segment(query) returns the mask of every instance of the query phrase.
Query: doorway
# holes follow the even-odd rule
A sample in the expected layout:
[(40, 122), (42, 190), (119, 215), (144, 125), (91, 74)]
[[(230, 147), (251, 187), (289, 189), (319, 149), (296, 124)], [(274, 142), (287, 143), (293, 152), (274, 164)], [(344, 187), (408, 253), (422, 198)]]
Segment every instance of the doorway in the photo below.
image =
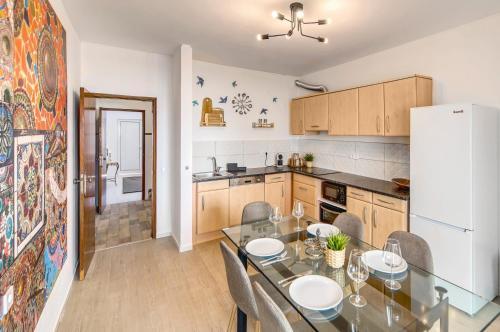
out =
[(140, 97), (98, 93), (91, 93), (81, 87), (80, 96), (79, 137), (80, 179), (75, 180), (80, 183), (80, 217), (79, 232), (80, 248), (79, 252), (80, 268), (80, 279), (83, 280), (96, 250), (102, 250), (117, 246), (153, 238), (156, 234), (156, 155), (157, 151), (156, 114), (156, 97)]

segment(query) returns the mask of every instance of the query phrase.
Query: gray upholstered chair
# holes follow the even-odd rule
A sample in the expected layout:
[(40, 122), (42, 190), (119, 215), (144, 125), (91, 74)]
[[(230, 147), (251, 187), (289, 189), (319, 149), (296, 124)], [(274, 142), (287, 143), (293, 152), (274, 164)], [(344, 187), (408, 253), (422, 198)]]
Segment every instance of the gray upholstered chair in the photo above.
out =
[(293, 329), (286, 317), (279, 307), (266, 292), (258, 282), (254, 282), (255, 297), (261, 319), (261, 328), (263, 332), (293, 332)]
[[(237, 307), (241, 309), (247, 316), (257, 321), (259, 320), (258, 310), (253, 291), (250, 279), (243, 265), (237, 256), (229, 247), (225, 242), (221, 241), (220, 246), (224, 261), (228, 285), (231, 296)], [(228, 330), (230, 331), (233, 320), (233, 314), (236, 314), (234, 309), (230, 319)]]
[(243, 210), (241, 224), (246, 224), (256, 222), (256, 221), (267, 220), (272, 212), (272, 208), (270, 204), (266, 202), (260, 201), (256, 201), (258, 202), (253, 202), (246, 205)]
[(360, 218), (355, 215), (350, 213), (344, 212), (335, 218), (334, 222), (334, 226), (338, 227), (342, 232), (354, 238), (361, 240), (363, 239), (364, 230), (363, 228), (363, 224)]
[(390, 234), (389, 237), (397, 240), (400, 242), (401, 252), (402, 255), (405, 260), (412, 265), (416, 266), (430, 273), (433, 273), (433, 262), (432, 253), (430, 248), (428, 244), (424, 239), (419, 236), (412, 233), (407, 232), (403, 231), (395, 231)]

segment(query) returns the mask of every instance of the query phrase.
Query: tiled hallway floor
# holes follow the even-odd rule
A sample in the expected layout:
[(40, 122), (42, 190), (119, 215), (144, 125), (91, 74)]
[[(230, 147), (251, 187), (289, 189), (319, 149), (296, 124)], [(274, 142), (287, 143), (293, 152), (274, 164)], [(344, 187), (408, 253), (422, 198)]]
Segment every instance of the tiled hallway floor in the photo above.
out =
[(151, 201), (136, 201), (124, 203), (114, 204), (106, 206), (104, 213), (100, 215), (96, 214), (96, 250), (100, 250), (128, 243), (145, 240), (151, 238)]

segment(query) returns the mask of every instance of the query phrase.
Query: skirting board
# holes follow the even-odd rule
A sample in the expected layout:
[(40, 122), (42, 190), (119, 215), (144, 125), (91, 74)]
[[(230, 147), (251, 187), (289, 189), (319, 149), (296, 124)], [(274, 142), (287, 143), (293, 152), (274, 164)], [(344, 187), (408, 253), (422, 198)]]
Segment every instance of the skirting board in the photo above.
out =
[(173, 234), (171, 235), (177, 247), (179, 252), (182, 252), (191, 251), (193, 248), (192, 242), (191, 244), (186, 244), (181, 246), (175, 236)]

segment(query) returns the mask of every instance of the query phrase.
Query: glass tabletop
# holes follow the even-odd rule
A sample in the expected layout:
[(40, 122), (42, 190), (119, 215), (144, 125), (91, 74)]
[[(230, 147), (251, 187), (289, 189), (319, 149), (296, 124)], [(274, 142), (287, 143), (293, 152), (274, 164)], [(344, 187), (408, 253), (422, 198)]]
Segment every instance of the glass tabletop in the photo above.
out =
[[(401, 290), (391, 291), (383, 284), (391, 275), (371, 270), (367, 281), (360, 283), (359, 293), (367, 300), (367, 306), (360, 308), (354, 307), (349, 301), (349, 296), (356, 291), (356, 284), (349, 277), (346, 270), (351, 249), (367, 251), (378, 249), (360, 240), (352, 238), (346, 250), (344, 266), (338, 269), (328, 266), (323, 257), (313, 257), (306, 254), (304, 241), (311, 236), (306, 230), (298, 232), (293, 230), (297, 223), (295, 218), (288, 217), (277, 226), (280, 240), (284, 243), (289, 259), (264, 267), (260, 262), (263, 258), (248, 254), (245, 250), (245, 245), (253, 239), (269, 237), (275, 230), (274, 225), (265, 220), (223, 229), (224, 233), (238, 249), (241, 254), (274, 286), (299, 313), (303, 319), (316, 331), (413, 331), (428, 330), (432, 327), (442, 331), (483, 331), (500, 313), (500, 306), (414, 266), (409, 265), (407, 271), (393, 276), (401, 283)], [(283, 287), (277, 282), (297, 274), (325, 276), (334, 280), (340, 285), (343, 291), (343, 300), (336, 308), (324, 311), (313, 311), (302, 307), (293, 301), (289, 293), (289, 286)], [(301, 227), (306, 228), (308, 224), (318, 222), (310, 218), (306, 217), (301, 219)]]

